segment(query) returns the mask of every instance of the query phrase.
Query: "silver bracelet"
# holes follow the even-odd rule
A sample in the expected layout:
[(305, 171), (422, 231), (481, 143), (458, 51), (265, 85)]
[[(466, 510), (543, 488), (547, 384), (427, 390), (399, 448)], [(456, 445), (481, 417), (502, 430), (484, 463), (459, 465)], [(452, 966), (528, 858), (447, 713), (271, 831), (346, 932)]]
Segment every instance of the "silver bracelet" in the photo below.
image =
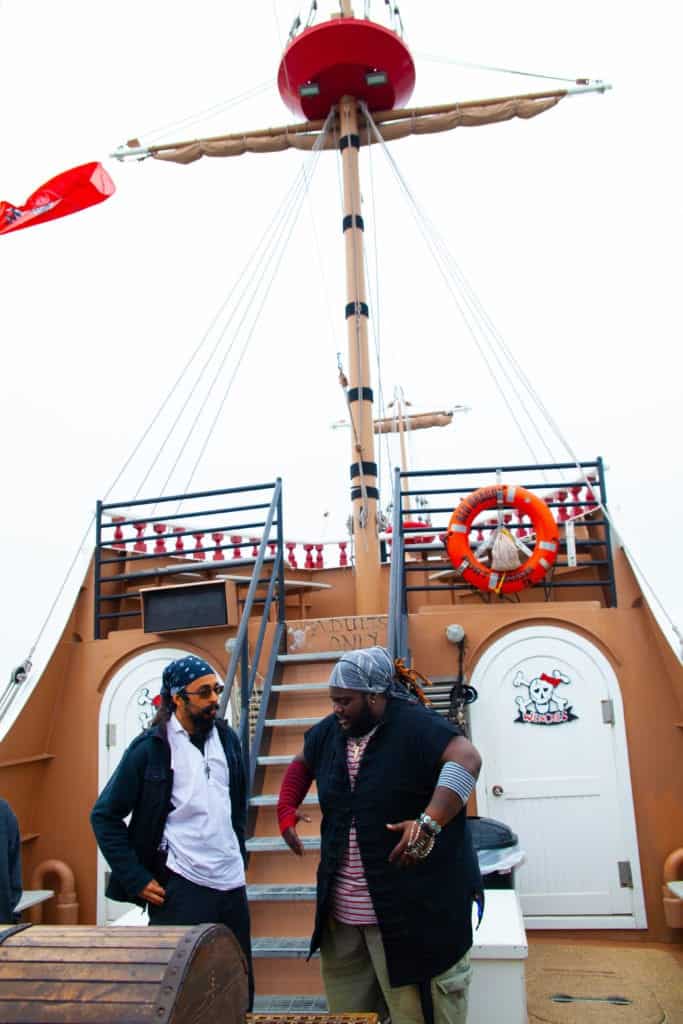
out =
[(429, 815), (423, 812), (417, 819), (422, 829), (431, 835), (436, 836), (441, 832), (442, 826), (434, 819)]

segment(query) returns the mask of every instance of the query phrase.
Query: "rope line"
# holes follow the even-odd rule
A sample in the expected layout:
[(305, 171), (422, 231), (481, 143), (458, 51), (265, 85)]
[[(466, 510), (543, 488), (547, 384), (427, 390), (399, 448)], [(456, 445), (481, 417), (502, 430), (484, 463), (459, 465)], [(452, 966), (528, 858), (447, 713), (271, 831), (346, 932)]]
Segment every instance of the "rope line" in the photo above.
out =
[[(188, 492), (210, 441), (215, 427), (221, 414), (258, 322), (271, 286), (277, 274), (293, 230), (297, 222), (322, 150), (332, 117), (332, 112), (328, 118), (314, 149), (310, 161), (310, 175), (305, 167), (299, 175), (304, 179), (298, 190), (299, 194), (293, 201), (288, 224), (284, 223), (280, 236), (271, 250), (264, 268), (260, 268), (263, 274), (259, 283), (263, 285), (261, 300), (239, 357), (214, 417), (210, 425), (184, 490)], [(284, 237), (273, 271), (266, 282), (266, 274), (277, 253), (277, 246)], [(225, 363), (225, 357), (214, 379), (215, 384)], [(244, 316), (238, 328), (238, 332), (244, 322)]]
[[(135, 497), (140, 493), (188, 406), (236, 316), (242, 303), (246, 301), (246, 308), (220, 365), (222, 367), (236, 343), (236, 336), (249, 310), (253, 297), (253, 290), (259, 286), (253, 282), (258, 282), (262, 269), (261, 261), (281, 229), (281, 225), (289, 215), (288, 211), (295, 200), (297, 192), (301, 185), (301, 169), (284, 197), (278, 209), (263, 233), (233, 287), (237, 288), (244, 279), (251, 266), (252, 272), (242, 287), (227, 321), (221, 329), (217, 340), (197, 376), (185, 401), (178, 412), (139, 487)], [(185, 439), (160, 490), (161, 495), (164, 494), (190, 438), (198, 417), (195, 418), (186, 434)], [(209, 334), (217, 322), (219, 317), (233, 297), (232, 288), (212, 322), (205, 336)], [(204, 401), (208, 400), (212, 390), (212, 385), (204, 395)], [(251, 288), (252, 292), (251, 297), (247, 297)]]
[(365, 107), (369, 123), (389, 162), (410, 205), (411, 211), (422, 235), (433, 256), (446, 285), (459, 311), (463, 321), (510, 415), (518, 430), (523, 442), (528, 449), (534, 462), (538, 464), (540, 460), (523, 427), (492, 365), (491, 360), (485, 351), (476, 329), (476, 320), (472, 322), (472, 311), (465, 308), (461, 297), (453, 285), (439, 252), (439, 247), (435, 242), (433, 235), (437, 233), (435, 228), (431, 229), (388, 148), (376, 124)]
[(275, 85), (275, 79), (269, 79), (241, 93), (196, 112), (140, 134), (139, 138), (144, 140), (149, 145), (166, 132), (199, 123), (203, 120), (207, 120), (234, 107), (238, 106), (266, 92)]
[[(490, 348), (495, 353), (494, 343), (498, 345), (502, 354), (506, 357), (545, 422), (573, 463), (583, 483), (593, 491), (593, 485), (587, 476), (574, 449), (519, 362), (514, 355), (464, 276), (439, 234), (427, 218), (427, 223), (431, 228), (433, 237), (428, 239), (428, 244), (434, 255), (434, 238), (438, 239), (442, 258), (447, 254), (447, 262), (455, 272), (456, 281), (463, 289), (473, 315), (479, 315), (483, 323), (491, 333)], [(640, 566), (629, 546), (622, 541), (622, 548), (666, 621), (683, 646), (683, 633), (671, 617), (649, 579)], [(417, 217), (421, 217), (421, 212), (414, 197), (408, 188), (375, 123), (366, 110), (366, 115), (378, 140), (387, 154)], [(490, 364), (471, 329), (455, 291), (451, 286), (445, 273), (446, 269), (437, 259), (437, 265), (449, 285), (450, 290), (486, 365), (494, 379), (494, 383), (498, 384)], [(597, 507), (611, 527), (618, 532), (613, 515), (604, 504), (601, 493)], [(531, 451), (531, 446), (523, 433), (503, 391), (498, 388)], [(540, 431), (524, 404), (525, 411), (540, 436)]]
[[(386, 406), (384, 397), (381, 343), (381, 315), (378, 240), (378, 218), (375, 187), (372, 147), (368, 146), (367, 151), (370, 185), (370, 191), (372, 211), (372, 226), (373, 248), (375, 268), (375, 278), (374, 297), (372, 301), (372, 306), (374, 313), (372, 320), (377, 370), (378, 407), (381, 419), (386, 416)], [(377, 438), (378, 458), (378, 480), (382, 474), (382, 447), (385, 446), (390, 485), (390, 492), (394, 501), (394, 483), (393, 462), (391, 454), (390, 439), (388, 434), (383, 435), (379, 434)], [(371, 277), (366, 261), (366, 274), (368, 282), (368, 288), (371, 289)], [(379, 485), (381, 494), (381, 482)]]
[(456, 58), (451, 58), (425, 53), (417, 52), (413, 55), (418, 59), (434, 63), (454, 65), (472, 70), (480, 70), (514, 75), (574, 84), (585, 79), (572, 78), (542, 73), (538, 73), (472, 62)]

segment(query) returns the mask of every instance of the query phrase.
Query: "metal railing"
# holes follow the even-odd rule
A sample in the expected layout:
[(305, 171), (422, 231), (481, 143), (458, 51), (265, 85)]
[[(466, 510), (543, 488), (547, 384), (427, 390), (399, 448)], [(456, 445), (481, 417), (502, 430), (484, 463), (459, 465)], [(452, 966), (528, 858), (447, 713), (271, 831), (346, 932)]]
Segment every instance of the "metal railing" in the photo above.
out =
[[(408, 653), (407, 620), (409, 594), (415, 593), (470, 591), (488, 602), (496, 596), (476, 590), (457, 576), (447, 556), (444, 543), (451, 515), (462, 497), (481, 487), (496, 481), (518, 485), (538, 494), (553, 512), (560, 529), (559, 557), (543, 582), (536, 585), (548, 602), (559, 589), (591, 588), (600, 590), (607, 607), (616, 607), (617, 601), (609, 521), (600, 510), (607, 507), (604, 467), (601, 458), (593, 461), (551, 464), (428, 470), (408, 472), (395, 471), (394, 506), (391, 541), (391, 560), (388, 644), (395, 657), (406, 657)], [(472, 524), (472, 532), (480, 539), (498, 527), (499, 522), (494, 510), (485, 513)], [(535, 539), (528, 526), (509, 512), (505, 524), (525, 538), (525, 544), (533, 549)], [(576, 535), (573, 547), (575, 554), (571, 567), (567, 554), (567, 528), (569, 524), (590, 527), (590, 536)], [(595, 570), (593, 577), (569, 580), (555, 570), (568, 567)], [(416, 572), (426, 577), (423, 582), (410, 583)], [(429, 520), (425, 519), (425, 499), (429, 500)], [(515, 601), (517, 595), (499, 595)], [(561, 477), (549, 483), (548, 476)], [(435, 507), (430, 503), (436, 499), (439, 504)], [(449, 486), (435, 486), (444, 482)]]
[[(233, 648), (219, 711), (221, 715), (225, 714), (235, 680), (239, 672), (240, 700), (240, 720), (238, 729), (250, 793), (252, 788), (277, 659), (285, 637), (285, 604), (284, 563), (282, 533), (282, 487), (279, 478), (276, 483), (272, 501), (264, 526), (263, 536), (244, 604)], [(278, 617), (265, 675), (254, 736), (251, 744), (249, 713), (271, 608), (274, 600), (277, 600)], [(257, 600), (256, 593), (259, 587), (268, 584), (256, 641), (249, 663), (248, 629), (251, 612)], [(274, 559), (266, 559), (269, 535), (274, 524), (277, 529), (277, 545)], [(267, 561), (270, 565), (270, 577), (261, 576)]]
[[(97, 502), (94, 566), (94, 637), (99, 640), (110, 623), (115, 629), (121, 620), (142, 620), (141, 593), (137, 587), (163, 580), (173, 584), (175, 576), (201, 581), (240, 567), (254, 565), (270, 549), (269, 561), (282, 556), (281, 481), (272, 483), (112, 503)], [(241, 531), (257, 529), (261, 532), (251, 557), (241, 556), (242, 539)], [(264, 492), (271, 492), (266, 502), (255, 500)], [(186, 546), (187, 538), (195, 538), (195, 548)], [(205, 536), (213, 539), (213, 545), (203, 546)], [(134, 530), (135, 536), (126, 535), (126, 528)], [(169, 508), (164, 514), (156, 514), (159, 508)], [(278, 533), (274, 539), (270, 532), (275, 526)], [(129, 607), (134, 600), (138, 607)]]
[[(238, 727), (246, 770), (251, 790), (277, 659), (285, 637), (285, 600), (282, 483), (279, 478), (273, 483), (108, 504), (97, 503), (95, 563), (95, 639), (101, 638), (104, 621), (142, 617), (141, 607), (130, 611), (102, 611), (112, 601), (142, 600), (140, 591), (127, 589), (130, 584), (138, 585), (141, 581), (190, 576), (207, 579), (238, 567), (249, 567), (252, 573), (243, 577), (247, 592), (243, 601), (237, 598), (239, 619), (219, 711), (224, 718), (236, 679), (240, 694), (240, 721)], [(273, 604), (278, 610), (265, 676), (254, 738), (250, 743), (249, 712)], [(259, 529), (259, 538), (248, 538), (254, 544), (252, 557), (233, 557), (245, 544), (238, 531)], [(253, 651), (249, 653), (249, 626), (255, 610), (260, 604), (261, 615)], [(163, 515), (153, 514), (159, 505), (175, 502), (184, 509)], [(246, 495), (271, 491), (267, 502), (245, 500)], [(251, 518), (253, 513), (261, 513), (259, 521), (235, 522), (235, 516)], [(106, 576), (102, 569), (110, 564), (123, 570)], [(117, 584), (117, 593), (103, 594), (103, 585)], [(196, 548), (184, 549), (186, 537), (196, 538)], [(212, 536), (215, 545), (203, 547), (203, 537)], [(136, 537), (125, 537), (124, 527), (133, 527)], [(238, 504), (222, 504), (229, 495)], [(186, 529), (187, 521), (197, 520), (194, 528)], [(154, 534), (144, 533), (151, 523)], [(171, 550), (166, 547), (169, 541), (176, 542)]]

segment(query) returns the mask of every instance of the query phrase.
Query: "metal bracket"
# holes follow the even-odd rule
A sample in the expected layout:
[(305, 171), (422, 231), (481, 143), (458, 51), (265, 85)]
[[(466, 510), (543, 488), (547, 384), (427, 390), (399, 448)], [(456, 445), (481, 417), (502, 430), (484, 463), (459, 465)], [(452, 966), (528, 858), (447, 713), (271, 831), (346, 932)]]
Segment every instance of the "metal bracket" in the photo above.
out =
[(614, 725), (615, 723), (614, 705), (611, 699), (601, 700), (602, 717), (603, 723), (606, 724)]
[(629, 888), (633, 889), (633, 881), (631, 865), (630, 861), (621, 861), (617, 863), (618, 869), (620, 886), (623, 888)]

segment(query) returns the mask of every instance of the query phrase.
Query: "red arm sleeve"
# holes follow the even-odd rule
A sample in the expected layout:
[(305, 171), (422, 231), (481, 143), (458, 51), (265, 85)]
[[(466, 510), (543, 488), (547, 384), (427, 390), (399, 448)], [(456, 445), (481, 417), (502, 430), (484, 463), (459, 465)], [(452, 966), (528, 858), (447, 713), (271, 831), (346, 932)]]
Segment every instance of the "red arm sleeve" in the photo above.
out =
[(277, 807), (278, 822), (281, 834), (288, 828), (296, 826), (296, 811), (306, 795), (314, 778), (306, 764), (299, 760), (294, 760), (288, 767), (283, 779), (280, 790)]

